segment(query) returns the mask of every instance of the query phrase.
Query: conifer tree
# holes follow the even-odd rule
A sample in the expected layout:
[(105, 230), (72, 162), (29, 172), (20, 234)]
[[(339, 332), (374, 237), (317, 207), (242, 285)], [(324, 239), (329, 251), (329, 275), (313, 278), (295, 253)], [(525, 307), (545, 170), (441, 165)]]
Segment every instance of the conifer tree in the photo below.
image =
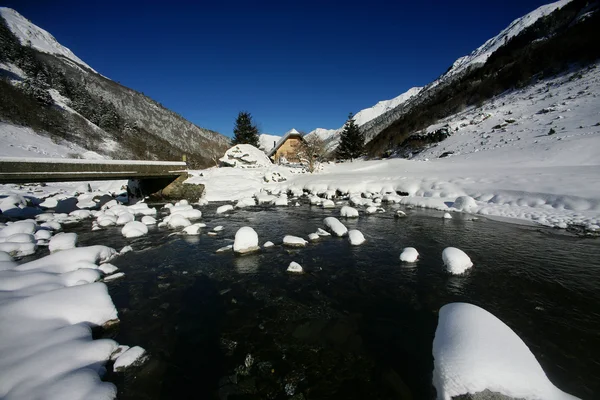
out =
[(350, 113), (340, 137), (340, 143), (337, 152), (337, 159), (348, 159), (352, 160), (363, 155), (364, 149), (364, 136), (355, 123), (353, 119), (353, 114)]
[(251, 114), (243, 111), (239, 113), (236, 119), (234, 129), (234, 136), (232, 140), (232, 145), (243, 144), (249, 144), (255, 147), (259, 148), (259, 141), (258, 128), (253, 122)]

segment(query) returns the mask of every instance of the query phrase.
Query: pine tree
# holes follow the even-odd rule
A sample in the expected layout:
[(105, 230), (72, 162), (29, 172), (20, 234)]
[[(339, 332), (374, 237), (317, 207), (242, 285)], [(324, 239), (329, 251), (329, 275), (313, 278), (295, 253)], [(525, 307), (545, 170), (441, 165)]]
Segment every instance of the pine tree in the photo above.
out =
[(348, 159), (352, 160), (363, 155), (364, 149), (364, 136), (355, 123), (353, 119), (353, 114), (350, 113), (340, 137), (340, 143), (337, 152), (337, 159)]
[(255, 147), (259, 148), (259, 140), (258, 129), (253, 122), (251, 114), (248, 112), (240, 112), (236, 120), (233, 132), (234, 132), (234, 137), (232, 141), (232, 145), (241, 144), (249, 144)]

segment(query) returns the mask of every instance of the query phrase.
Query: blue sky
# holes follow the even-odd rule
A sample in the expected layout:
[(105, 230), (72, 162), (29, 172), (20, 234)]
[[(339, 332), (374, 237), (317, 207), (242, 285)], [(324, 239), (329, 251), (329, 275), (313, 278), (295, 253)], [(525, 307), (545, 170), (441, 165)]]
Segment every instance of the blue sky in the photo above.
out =
[(100, 73), (124, 85), (144, 93), (198, 125), (231, 136), (235, 118), (241, 109), (251, 112), (263, 133), (281, 134), (292, 128), (307, 132), (317, 127), (336, 128), (343, 124), (348, 114), (397, 96), (411, 87), (425, 85), (440, 75), (459, 57), (467, 54), (504, 28), (513, 20), (547, 2), (530, 0), (511, 1), (374, 1), (357, 3), (326, 1), (276, 1), (272, 2), (200, 1), (61, 1), (2, 1), (53, 35), (56, 39)]

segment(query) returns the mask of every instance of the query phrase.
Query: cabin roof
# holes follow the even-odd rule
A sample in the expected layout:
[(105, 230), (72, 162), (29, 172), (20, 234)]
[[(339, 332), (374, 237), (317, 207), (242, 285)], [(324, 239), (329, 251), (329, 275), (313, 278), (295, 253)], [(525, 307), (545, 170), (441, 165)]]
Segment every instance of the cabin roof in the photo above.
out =
[(277, 151), (289, 138), (296, 137), (300, 138), (300, 140), (303, 140), (303, 135), (294, 129), (288, 131), (277, 143), (274, 148), (269, 151), (268, 156), (271, 157), (276, 154)]

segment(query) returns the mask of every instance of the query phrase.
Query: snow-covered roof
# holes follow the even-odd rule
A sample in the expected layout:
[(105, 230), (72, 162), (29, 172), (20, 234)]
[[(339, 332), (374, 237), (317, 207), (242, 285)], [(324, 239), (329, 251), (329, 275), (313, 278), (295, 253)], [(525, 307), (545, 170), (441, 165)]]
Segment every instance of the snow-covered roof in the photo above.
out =
[(269, 151), (268, 155), (269, 157), (273, 156), (282, 145), (286, 142), (288, 138), (295, 136), (299, 136), (302, 140), (303, 136), (300, 132), (293, 128), (292, 129), (285, 133), (285, 134), (277, 143), (274, 148)]

